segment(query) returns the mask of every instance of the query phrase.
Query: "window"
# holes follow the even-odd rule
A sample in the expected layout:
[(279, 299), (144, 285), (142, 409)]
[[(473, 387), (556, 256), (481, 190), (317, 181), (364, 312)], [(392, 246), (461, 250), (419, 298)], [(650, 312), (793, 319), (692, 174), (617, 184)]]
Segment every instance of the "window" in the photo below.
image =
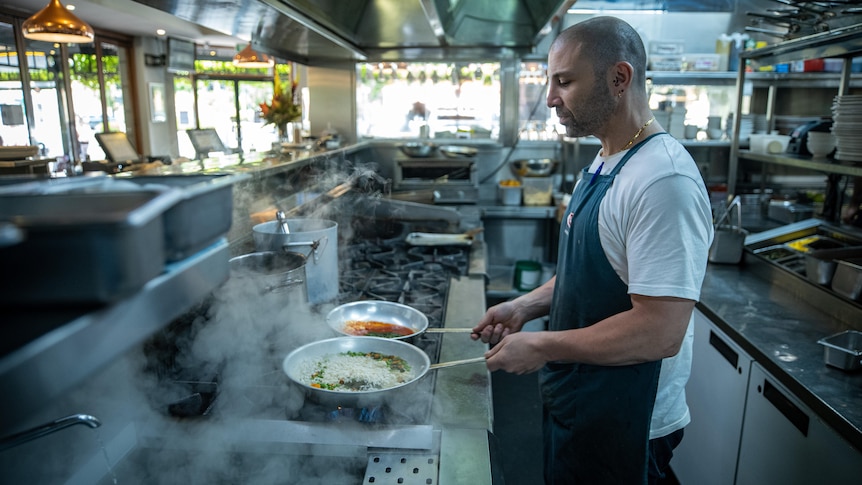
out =
[(501, 92), (499, 63), (363, 63), (357, 64), (357, 131), (360, 137), (407, 138), (427, 135), (434, 138), (488, 138), (497, 139), (499, 135)]
[(103, 160), (106, 156), (94, 137), (95, 133), (112, 132), (125, 132), (129, 139), (134, 141), (134, 117), (124, 100), (126, 95), (131, 96), (130, 89), (124, 82), (127, 78), (128, 55), (125, 48), (113, 42), (98, 41), (93, 44), (72, 44), (68, 46), (73, 108), (75, 115), (75, 124), (80, 160)]

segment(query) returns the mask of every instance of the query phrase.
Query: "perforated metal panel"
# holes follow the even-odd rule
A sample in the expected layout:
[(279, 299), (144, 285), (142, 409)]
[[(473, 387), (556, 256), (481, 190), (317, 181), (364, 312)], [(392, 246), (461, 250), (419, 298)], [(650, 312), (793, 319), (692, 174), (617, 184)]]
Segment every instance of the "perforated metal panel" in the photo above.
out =
[(429, 485), (434, 485), (438, 484), (439, 458), (438, 454), (424, 453), (412, 453), (400, 451), (370, 452), (365, 477), (362, 483), (378, 485), (384, 484)]

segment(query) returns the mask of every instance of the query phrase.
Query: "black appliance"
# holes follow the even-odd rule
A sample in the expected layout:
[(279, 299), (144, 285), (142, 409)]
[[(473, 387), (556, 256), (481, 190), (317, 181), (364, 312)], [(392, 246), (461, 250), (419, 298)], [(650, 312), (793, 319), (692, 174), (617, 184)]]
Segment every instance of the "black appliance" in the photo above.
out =
[(833, 121), (830, 119), (822, 119), (808, 122), (794, 129), (790, 134), (791, 138), (788, 144), (786, 151), (788, 153), (800, 155), (812, 155), (807, 146), (808, 133), (812, 131), (819, 132), (830, 132)]

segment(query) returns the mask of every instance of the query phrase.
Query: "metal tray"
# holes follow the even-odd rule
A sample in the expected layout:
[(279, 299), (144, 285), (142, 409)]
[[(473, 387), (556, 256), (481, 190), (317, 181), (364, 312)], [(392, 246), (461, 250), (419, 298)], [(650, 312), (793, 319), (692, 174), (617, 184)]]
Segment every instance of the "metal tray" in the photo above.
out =
[(862, 258), (856, 258), (837, 261), (837, 266), (832, 281), (832, 289), (836, 292), (849, 298), (857, 301), (862, 300)]
[(147, 282), (161, 273), (165, 267), (163, 221), (162, 214), (177, 202), (177, 191), (138, 190), (133, 192), (123, 192), (10, 195), (0, 196), (0, 221), (8, 221), (23, 231), (24, 241), (0, 249), (0, 265), (3, 269), (3, 277), (0, 281), (0, 304), (13, 306), (35, 304), (85, 304), (114, 302), (137, 291)]
[(862, 368), (862, 332), (851, 330), (847, 330), (819, 340), (818, 343), (824, 346), (824, 360), (826, 364), (835, 367), (845, 370), (857, 370)]
[(839, 260), (844, 259), (862, 257), (862, 246), (854, 246), (845, 248), (817, 250), (805, 254), (806, 271), (806, 275), (808, 279), (816, 284), (827, 286), (831, 284)]
[(168, 262), (181, 260), (208, 246), (226, 234), (231, 227), (233, 207), (232, 184), (249, 176), (244, 174), (191, 174), (185, 175), (134, 176), (121, 179), (128, 180), (144, 186), (163, 186), (180, 190), (180, 197), (176, 204), (164, 213), (165, 256)]

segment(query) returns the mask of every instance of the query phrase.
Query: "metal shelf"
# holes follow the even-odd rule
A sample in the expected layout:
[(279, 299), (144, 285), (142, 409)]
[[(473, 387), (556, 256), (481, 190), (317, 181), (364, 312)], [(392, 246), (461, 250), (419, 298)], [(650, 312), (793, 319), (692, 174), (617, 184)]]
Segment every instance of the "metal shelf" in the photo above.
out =
[(743, 52), (739, 55), (743, 59), (749, 59), (760, 65), (769, 65), (808, 59), (823, 58), (850, 57), (862, 53), (862, 23), (843, 28), (790, 40), (762, 48)]
[[(762, 48), (740, 53), (741, 63), (749, 59), (754, 67), (817, 58), (843, 58), (842, 72), (837, 77), (839, 95), (846, 94), (852, 79), (851, 72), (851, 58), (862, 54), (862, 23), (843, 28), (790, 40)], [(781, 75), (767, 75), (739, 71), (737, 81), (737, 103), (733, 127), (734, 138), (731, 144), (730, 162), (728, 172), (728, 192), (735, 193), (740, 158), (774, 164), (796, 167), (829, 173), (858, 176), (862, 171), (859, 167), (816, 162), (802, 157), (755, 154), (741, 150), (739, 144), (739, 132), (743, 101), (743, 92), (747, 76), (769, 84), (769, 95), (767, 101), (767, 115), (771, 129), (776, 97), (775, 91), (777, 86), (783, 85), (789, 80), (805, 79), (797, 82), (815, 82), (819, 77), (815, 76)]]
[(746, 150), (739, 150), (739, 157), (743, 159), (778, 165), (814, 170), (826, 173), (832, 173), (853, 176), (862, 176), (862, 166), (844, 165), (839, 162), (830, 162), (813, 160), (811, 157), (798, 156), (789, 154), (764, 154), (756, 153)]
[(5, 396), (4, 409), (0, 416), (0, 430), (6, 430), (19, 424), (40, 408), (86, 379), (95, 372), (181, 315), (225, 281), (229, 275), (229, 246), (224, 238), (217, 243), (184, 260), (168, 265), (164, 273), (150, 281), (134, 296), (106, 307), (71, 315), (68, 310), (37, 310), (4, 316), (3, 334), (12, 333), (29, 325), (39, 325), (52, 329), (28, 342), (0, 359), (0, 395)]

